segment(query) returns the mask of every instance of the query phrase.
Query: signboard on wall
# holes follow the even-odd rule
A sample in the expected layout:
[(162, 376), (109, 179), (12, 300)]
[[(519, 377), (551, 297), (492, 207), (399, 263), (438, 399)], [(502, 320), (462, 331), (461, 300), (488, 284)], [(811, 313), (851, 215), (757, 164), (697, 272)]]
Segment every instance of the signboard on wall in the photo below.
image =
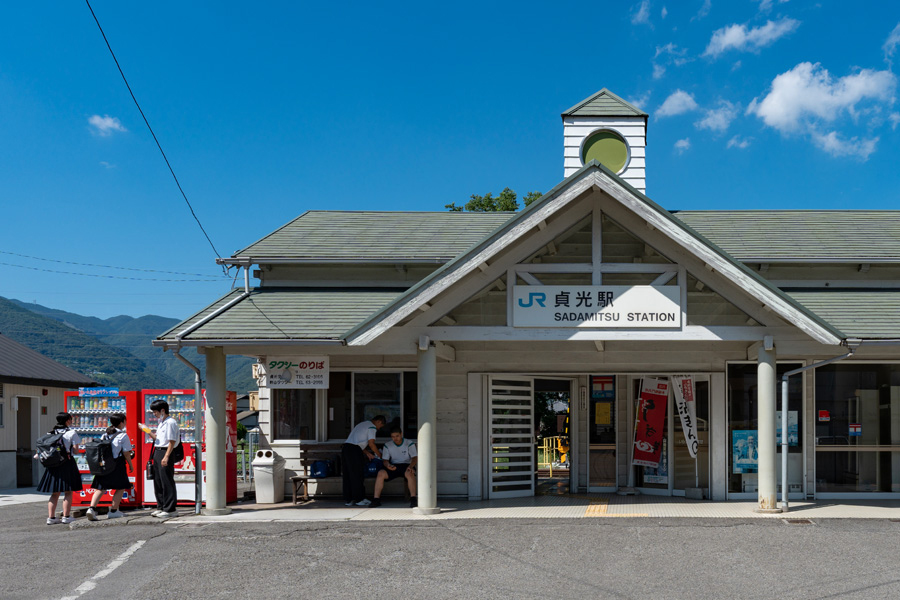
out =
[(645, 376), (642, 380), (640, 396), (635, 424), (634, 446), (632, 464), (635, 465), (655, 468), (659, 466), (664, 443), (665, 429), (665, 421), (669, 391), (669, 381)]
[(273, 389), (299, 389), (310, 388), (327, 389), (329, 385), (329, 356), (268, 356), (261, 370), (262, 375), (260, 385)]
[(512, 287), (513, 300), (512, 323), (513, 327), (567, 327), (590, 328), (680, 328), (682, 324), (681, 289), (677, 286), (559, 286), (553, 285), (543, 286), (524, 285)]

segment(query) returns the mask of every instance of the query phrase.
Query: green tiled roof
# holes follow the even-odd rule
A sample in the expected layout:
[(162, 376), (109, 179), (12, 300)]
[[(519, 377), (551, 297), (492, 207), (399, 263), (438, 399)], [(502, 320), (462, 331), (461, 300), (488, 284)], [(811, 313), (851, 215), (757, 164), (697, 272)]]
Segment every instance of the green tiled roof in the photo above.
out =
[(825, 289), (805, 290), (789, 290), (787, 293), (798, 302), (840, 330), (848, 337), (871, 338), (900, 338), (900, 290), (857, 290)]
[[(259, 288), (252, 290), (249, 296), (184, 337), (183, 341), (200, 340), (226, 340), (257, 339), (286, 340), (340, 340), (342, 335), (401, 294), (403, 290), (319, 288)], [(198, 313), (159, 336), (157, 340), (174, 340), (177, 333), (197, 322), (240, 295), (243, 290), (234, 290)]]
[(603, 89), (562, 113), (562, 117), (572, 116), (583, 117), (607, 117), (626, 116), (631, 117), (635, 116), (644, 117), (649, 115), (624, 100), (607, 89)]
[(235, 253), (233, 257), (250, 257), (254, 259), (267, 259), (287, 257), (303, 260), (326, 259), (333, 262), (345, 259), (350, 261), (369, 260), (409, 260), (446, 262), (476, 244), (516, 213), (484, 213), (446, 212), (310, 211), (295, 219), (262, 239)]
[(796, 262), (815, 261), (850, 261), (863, 263), (890, 260), (900, 261), (900, 211), (782, 210), (749, 210), (745, 211), (673, 211), (674, 216), (736, 258), (745, 262), (784, 261)]

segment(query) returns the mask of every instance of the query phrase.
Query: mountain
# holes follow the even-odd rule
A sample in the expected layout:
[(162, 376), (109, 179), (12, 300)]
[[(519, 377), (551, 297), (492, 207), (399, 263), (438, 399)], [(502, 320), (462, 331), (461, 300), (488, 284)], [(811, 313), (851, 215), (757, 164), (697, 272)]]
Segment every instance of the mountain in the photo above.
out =
[[(20, 311), (24, 310), (53, 324), (53, 334), (76, 334), (80, 343), (93, 342), (109, 348), (106, 354), (131, 358), (138, 362), (130, 365), (121, 365), (123, 381), (134, 381), (134, 369), (146, 375), (139, 379), (147, 384), (136, 385), (121, 383), (117, 385), (123, 389), (192, 388), (194, 384), (194, 373), (171, 353), (152, 346), (151, 342), (155, 337), (179, 323), (179, 319), (150, 315), (137, 318), (123, 315), (104, 319), (80, 315), (35, 304), (0, 298), (0, 332), (58, 361), (98, 380), (96, 375), (89, 374), (85, 369), (96, 371), (113, 368), (108, 364), (89, 364), (91, 352), (76, 350), (74, 355), (62, 356), (71, 350), (72, 342), (63, 347), (56, 347), (56, 343), (44, 341), (39, 333), (42, 329), (52, 330), (28, 319), (21, 323), (14, 318), (8, 322), (4, 315), (7, 305)], [(236, 391), (239, 395), (258, 388), (251, 372), (252, 358), (230, 355), (226, 360), (227, 377), (226, 382), (227, 389)], [(201, 370), (201, 376), (205, 377), (205, 358), (190, 347), (180, 353)], [(92, 353), (97, 356), (103, 353), (95, 349)], [(105, 374), (116, 378), (113, 371)], [(73, 366), (73, 361), (82, 367)]]

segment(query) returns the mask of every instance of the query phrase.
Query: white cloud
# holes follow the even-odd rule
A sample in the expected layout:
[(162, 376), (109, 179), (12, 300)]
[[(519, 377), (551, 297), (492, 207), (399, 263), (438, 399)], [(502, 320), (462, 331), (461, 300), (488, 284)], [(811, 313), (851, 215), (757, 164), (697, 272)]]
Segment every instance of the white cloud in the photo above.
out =
[(649, 0), (641, 0), (640, 4), (637, 7), (631, 18), (631, 23), (636, 25), (641, 24), (650, 25), (650, 4)]
[(843, 139), (836, 131), (832, 131), (827, 134), (822, 134), (815, 132), (812, 133), (812, 137), (815, 144), (828, 153), (835, 157), (848, 156), (858, 158), (864, 161), (874, 152), (879, 138), (861, 139), (855, 136), (848, 139)]
[(99, 164), (107, 169), (112, 169), (116, 167), (117, 166), (106, 161), (100, 161)]
[[(774, 0), (759, 0), (759, 8), (760, 12), (768, 12), (772, 7), (774, 3)], [(778, 0), (779, 4), (788, 2), (788, 0)]]
[(686, 151), (691, 147), (690, 138), (685, 138), (679, 140), (675, 142), (674, 147), (677, 150), (679, 154), (683, 154)]
[(652, 75), (653, 79), (659, 79), (663, 77), (665, 73), (666, 69), (664, 66), (657, 64), (653, 64), (653, 71)]
[(775, 77), (769, 92), (762, 100), (754, 99), (748, 107), (747, 113), (756, 115), (768, 125), (784, 133), (806, 129), (817, 121), (834, 121), (845, 111), (853, 117), (857, 114), (856, 105), (865, 99), (892, 103), (897, 80), (895, 75), (889, 71), (861, 70), (857, 73), (834, 80), (828, 71), (816, 63), (803, 62), (792, 69)]
[(644, 107), (648, 106), (651, 95), (651, 91), (648, 90), (640, 96), (628, 98), (627, 101), (639, 109), (644, 110)]
[(656, 112), (656, 116), (660, 118), (669, 116), (673, 116), (696, 110), (698, 106), (692, 95), (682, 90), (678, 89), (667, 98)]
[(784, 18), (778, 21), (768, 21), (765, 25), (748, 29), (746, 25), (733, 24), (715, 31), (703, 55), (715, 57), (729, 50), (748, 51), (755, 52), (762, 48), (772, 44), (780, 38), (791, 33), (799, 27), (800, 21), (788, 18)]
[(664, 19), (665, 19), (668, 13), (667, 9), (664, 5), (661, 10), (661, 18)]
[(97, 135), (104, 137), (110, 136), (115, 132), (125, 132), (128, 130), (121, 124), (120, 119), (106, 115), (102, 117), (98, 115), (92, 115), (88, 120), (93, 132)]
[(885, 55), (885, 60), (889, 63), (891, 63), (893, 58), (894, 53), (898, 45), (900, 45), (900, 22), (889, 35), (883, 46), (883, 48)]
[(733, 72), (741, 68), (742, 65), (742, 61), (738, 60), (732, 66), (731, 71)]
[(708, 129), (712, 131), (721, 133), (728, 129), (731, 123), (737, 115), (740, 107), (736, 104), (723, 99), (718, 108), (706, 110), (704, 117), (696, 122), (695, 125), (698, 129)]
[(711, 7), (711, 0), (704, 0), (703, 4), (696, 15), (690, 19), (693, 21), (698, 20), (707, 16), (710, 11)]
[(898, 113), (894, 112), (889, 115), (889, 119), (892, 125), (892, 129), (896, 130), (897, 127), (900, 122), (900, 113)]
[(746, 149), (750, 144), (752, 138), (742, 138), (736, 135), (730, 139), (727, 143), (727, 148), (731, 148)]

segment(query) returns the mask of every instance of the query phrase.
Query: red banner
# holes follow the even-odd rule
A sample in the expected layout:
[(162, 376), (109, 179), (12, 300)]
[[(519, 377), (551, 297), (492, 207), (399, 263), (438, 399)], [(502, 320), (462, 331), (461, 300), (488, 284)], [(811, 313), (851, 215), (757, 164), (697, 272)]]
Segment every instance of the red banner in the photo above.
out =
[(632, 464), (655, 468), (659, 466), (665, 429), (665, 420), (669, 390), (669, 380), (643, 377), (635, 428), (634, 447)]

